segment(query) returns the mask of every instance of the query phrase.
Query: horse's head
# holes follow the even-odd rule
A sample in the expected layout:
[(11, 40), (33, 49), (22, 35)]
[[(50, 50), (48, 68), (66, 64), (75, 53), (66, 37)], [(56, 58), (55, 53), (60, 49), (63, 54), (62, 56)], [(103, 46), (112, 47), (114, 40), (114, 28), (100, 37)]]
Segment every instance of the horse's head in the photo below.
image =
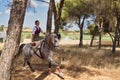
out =
[(52, 34), (48, 34), (45, 39), (46, 42), (49, 47), (49, 48), (53, 50), (54, 49), (59, 49), (59, 36), (57, 34), (51, 33)]

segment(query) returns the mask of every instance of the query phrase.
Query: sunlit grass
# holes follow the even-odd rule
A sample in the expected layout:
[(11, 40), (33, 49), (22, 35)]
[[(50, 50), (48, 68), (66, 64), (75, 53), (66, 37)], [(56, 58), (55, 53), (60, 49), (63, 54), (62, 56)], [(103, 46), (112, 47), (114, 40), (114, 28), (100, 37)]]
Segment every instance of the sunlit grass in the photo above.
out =
[(80, 68), (82, 66), (91, 66), (95, 68), (104, 68), (102, 69), (106, 68), (111, 69), (115, 69), (120, 68), (120, 56), (119, 52), (117, 52), (114, 54), (112, 54), (110, 49), (106, 50), (108, 49), (102, 49), (100, 50), (94, 47), (95, 48), (87, 47), (87, 46), (83, 48), (79, 48), (75, 46), (62, 46), (62, 49), (57, 52), (60, 53), (56, 55), (61, 56), (59, 60), (61, 60), (61, 65), (67, 68), (73, 67), (76, 68)]

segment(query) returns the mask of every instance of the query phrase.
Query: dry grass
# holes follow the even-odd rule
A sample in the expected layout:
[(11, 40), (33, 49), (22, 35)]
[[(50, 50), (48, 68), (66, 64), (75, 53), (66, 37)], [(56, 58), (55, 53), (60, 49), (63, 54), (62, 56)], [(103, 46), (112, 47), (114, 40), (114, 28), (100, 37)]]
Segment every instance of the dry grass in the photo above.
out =
[(0, 43), (0, 50), (2, 50), (4, 44), (2, 43)]
[(100, 50), (96, 48), (85, 47), (83, 48), (79, 48), (75, 46), (63, 46), (61, 47), (63, 48), (56, 53), (60, 53), (58, 54), (57, 55), (61, 57), (61, 62), (64, 66), (64, 63), (66, 68), (67, 66), (70, 67), (70, 66), (79, 67), (82, 65), (83, 66), (91, 66), (97, 68), (107, 68), (112, 69), (110, 68), (114, 69), (113, 68), (115, 69), (120, 67), (120, 53), (118, 52), (117, 52), (114, 54), (112, 54), (110, 49), (102, 49)]
[[(64, 80), (120, 80), (120, 51), (118, 51), (114, 54), (112, 54), (110, 48), (106, 47), (108, 48), (104, 47), (100, 50), (95, 47), (91, 47), (85, 46), (82, 48), (78, 48), (77, 46), (73, 45), (63, 45), (65, 46), (61, 46), (61, 49), (55, 52), (54, 55), (55, 60), (59, 63), (60, 63), (62, 69), (65, 74), (66, 79)], [(22, 67), (23, 61), (23, 56), (21, 56), (16, 62), (17, 65), (15, 67), (13, 72), (13, 76), (12, 80), (49, 80), (49, 79), (54, 80), (61, 80), (56, 78), (59, 78), (55, 76), (51, 77), (46, 75), (46, 71), (48, 66), (47, 63), (43, 63), (43, 61), (38, 58), (33, 57), (31, 61), (32, 65), (40, 74), (40, 76), (36, 79), (35, 79), (35, 75), (31, 72), (29, 68), (28, 68), (25, 70), (24, 71)], [(54, 79), (51, 79), (52, 78)]]
[[(92, 47), (87, 47), (87, 46), (83, 48), (79, 48), (75, 46), (71, 45), (73, 46), (68, 45), (70, 46), (62, 46), (61, 50), (59, 50), (56, 54), (57, 56), (61, 56), (60, 57), (56, 57), (56, 61), (57, 60), (61, 63), (61, 67), (64, 67), (62, 68), (67, 69), (68, 75), (73, 76), (75, 78), (81, 78), (83, 76), (91, 76), (91, 77), (89, 77), (92, 79), (87, 79), (89, 78), (87, 77), (86, 79), (83, 80), (114, 80), (119, 80), (120, 78), (120, 77), (117, 76), (120, 74), (118, 74), (120, 71), (120, 52), (118, 51), (114, 54), (112, 54), (110, 49), (106, 49), (104, 48), (100, 50), (94, 47), (90, 48)], [(107, 79), (111, 76), (113, 76), (114, 79)], [(108, 73), (104, 73), (105, 70), (109, 72)], [(101, 79), (98, 79), (97, 78), (100, 78), (101, 74), (102, 75)], [(106, 78), (104, 75), (110, 76)], [(97, 76), (95, 75), (100, 76), (98, 77), (92, 77), (94, 76)], [(117, 69), (118, 73), (115, 73)], [(80, 79), (81, 80), (84, 78)], [(116, 75), (117, 77), (115, 77)], [(58, 53), (60, 54), (57, 54)], [(111, 71), (113, 72), (110, 72)], [(93, 79), (94, 78), (95, 78), (95, 79)]]

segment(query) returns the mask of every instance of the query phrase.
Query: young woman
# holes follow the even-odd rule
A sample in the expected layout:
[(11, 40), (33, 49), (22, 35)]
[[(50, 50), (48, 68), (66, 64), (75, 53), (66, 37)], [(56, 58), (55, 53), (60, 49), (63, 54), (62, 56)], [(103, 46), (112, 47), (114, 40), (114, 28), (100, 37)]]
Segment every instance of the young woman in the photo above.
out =
[(39, 34), (41, 33), (45, 34), (42, 30), (39, 25), (40, 25), (40, 24), (39, 20), (36, 20), (35, 23), (35, 25), (32, 32), (32, 42), (40, 40), (40, 38)]

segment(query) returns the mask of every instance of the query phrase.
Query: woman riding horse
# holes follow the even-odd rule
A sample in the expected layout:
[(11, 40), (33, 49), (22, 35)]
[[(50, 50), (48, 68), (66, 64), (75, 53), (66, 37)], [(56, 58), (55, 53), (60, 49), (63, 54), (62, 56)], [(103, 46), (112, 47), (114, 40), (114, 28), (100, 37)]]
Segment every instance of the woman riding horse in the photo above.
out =
[(49, 63), (49, 66), (48, 73), (51, 74), (51, 65), (54, 65), (55, 66), (57, 71), (58, 71), (60, 76), (63, 76), (63, 74), (60, 69), (59, 65), (54, 61), (52, 57), (53, 55), (53, 50), (55, 49), (59, 49), (59, 41), (60, 35), (53, 34), (49, 34), (44, 38), (46, 39), (42, 40), (32, 43), (23, 44), (21, 45), (19, 50), (19, 54), (22, 52), (24, 55), (24, 62), (23, 66), (25, 66), (26, 62), (28, 66), (29, 64), (30, 69), (34, 72), (35, 71), (32, 67), (30, 63), (30, 59), (32, 56), (33, 55), (38, 55), (36, 56), (41, 57)]

